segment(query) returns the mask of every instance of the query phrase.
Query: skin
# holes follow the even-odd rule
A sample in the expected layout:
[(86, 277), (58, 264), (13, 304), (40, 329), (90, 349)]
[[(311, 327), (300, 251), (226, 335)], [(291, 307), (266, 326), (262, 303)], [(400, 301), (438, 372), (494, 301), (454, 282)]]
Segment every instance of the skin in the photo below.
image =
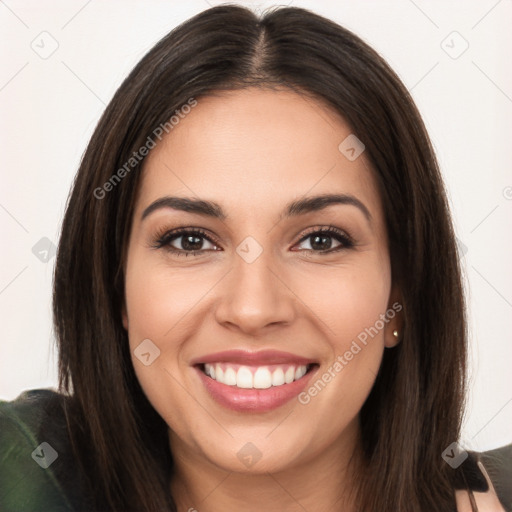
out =
[[(318, 101), (290, 91), (251, 88), (200, 98), (196, 107), (152, 150), (146, 161), (135, 207), (126, 260), (123, 323), (127, 329), (135, 372), (150, 402), (169, 425), (169, 443), (176, 462), (176, 473), (169, 485), (181, 512), (196, 509), (201, 512), (241, 509), (251, 511), (355, 510), (349, 495), (361, 452), (358, 414), (370, 391), (385, 349), (399, 342), (392, 331), (401, 328), (401, 314), (397, 314), (306, 406), (294, 399), (275, 410), (263, 413), (243, 413), (226, 409), (211, 398), (189, 361), (199, 356), (229, 349), (261, 350), (274, 348), (318, 361), (317, 376), (323, 375), (338, 357), (349, 349), (353, 340), (400, 299), (399, 291), (393, 286), (383, 209), (373, 172), (365, 154), (350, 162), (337, 147), (352, 131), (343, 118)], [(322, 193), (341, 193), (355, 195), (371, 213), (371, 221), (354, 205), (333, 205), (323, 210), (280, 220), (279, 215), (287, 202)], [(224, 221), (168, 208), (156, 210), (141, 221), (142, 213), (152, 202), (168, 194), (217, 201), (229, 216)], [(179, 228), (202, 228), (215, 242), (204, 239), (200, 255), (179, 256), (153, 246), (159, 232)], [(311, 249), (314, 237), (304, 238), (307, 229), (333, 226), (353, 237), (356, 246), (327, 254), (327, 250), (341, 246), (334, 236), (326, 250)], [(161, 352), (151, 365), (145, 367), (132, 353), (143, 339), (151, 339)], [(235, 250), (248, 235), (254, 238), (264, 250), (254, 262), (248, 264)], [(250, 441), (261, 454), (261, 459), (248, 469), (236, 455)], [(176, 237), (171, 245), (182, 252), (184, 238)], [(354, 468), (346, 469), (352, 453)]]

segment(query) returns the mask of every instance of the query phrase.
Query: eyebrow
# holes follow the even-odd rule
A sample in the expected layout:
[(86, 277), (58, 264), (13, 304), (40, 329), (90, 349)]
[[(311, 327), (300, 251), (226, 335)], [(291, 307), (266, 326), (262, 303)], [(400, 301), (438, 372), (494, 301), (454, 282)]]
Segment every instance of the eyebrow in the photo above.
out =
[[(311, 196), (296, 200), (286, 205), (280, 216), (280, 220), (322, 210), (332, 205), (336, 204), (353, 206), (359, 209), (370, 223), (373, 219), (367, 207), (358, 199), (354, 196), (347, 194), (325, 194), (323, 195)], [(219, 204), (213, 201), (172, 196), (166, 196), (156, 200), (147, 207), (142, 213), (141, 220), (143, 220), (152, 213), (160, 209), (168, 208), (223, 220), (227, 219), (227, 215)]]

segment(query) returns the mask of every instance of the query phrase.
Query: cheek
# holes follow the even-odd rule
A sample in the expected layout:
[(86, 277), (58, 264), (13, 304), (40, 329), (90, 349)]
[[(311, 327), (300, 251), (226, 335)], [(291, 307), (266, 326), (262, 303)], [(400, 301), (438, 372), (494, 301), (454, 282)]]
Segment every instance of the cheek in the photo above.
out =
[(201, 272), (190, 268), (177, 268), (171, 269), (160, 262), (149, 261), (142, 255), (135, 254), (132, 260), (127, 267), (125, 287), (126, 291), (126, 305), (131, 345), (137, 343), (137, 340), (147, 338), (157, 340), (161, 349), (167, 352), (173, 348), (164, 344), (164, 339), (180, 339), (178, 334), (183, 332), (193, 314), (194, 307), (210, 286), (207, 276), (202, 277)]
[(384, 349), (384, 335), (391, 282), (390, 270), (386, 259), (370, 259), (363, 265), (356, 265), (340, 269), (338, 273), (334, 272), (326, 273), (324, 278), (319, 274), (314, 286), (302, 292), (318, 319), (317, 326), (325, 334), (321, 338), (327, 346), (323, 351), (325, 355), (318, 373), (299, 400), (315, 416), (331, 418), (332, 436), (336, 434), (336, 429), (345, 424), (357, 415), (372, 387), (381, 362)]
[[(300, 275), (295, 282), (298, 295), (314, 314), (310, 318), (317, 317), (317, 326), (323, 331), (332, 351), (337, 353), (344, 352), (350, 344), (351, 340), (356, 338), (362, 333), (362, 339), (367, 329), (371, 329), (387, 310), (391, 285), (390, 269), (386, 259), (381, 259), (368, 255), (367, 259), (362, 258), (356, 263), (335, 269), (331, 268), (317, 269), (313, 280), (311, 275)], [(378, 325), (380, 338), (383, 338), (383, 324), (379, 321)]]
[[(156, 262), (145, 254), (143, 249), (139, 250), (135, 248), (130, 254), (126, 270), (125, 291), (126, 311), (128, 319), (128, 335), (132, 361), (138, 381), (147, 397), (154, 407), (172, 428), (186, 436), (186, 430), (171, 412), (177, 407), (184, 412), (183, 416), (188, 416), (190, 410), (189, 395), (183, 392), (183, 386), (187, 381), (186, 365), (183, 361), (182, 349), (201, 324), (196, 313), (202, 309), (200, 301), (219, 278), (206, 273), (198, 268), (171, 268), (163, 262)], [(138, 357), (149, 352), (150, 356)], [(153, 358), (153, 350), (157, 356)]]

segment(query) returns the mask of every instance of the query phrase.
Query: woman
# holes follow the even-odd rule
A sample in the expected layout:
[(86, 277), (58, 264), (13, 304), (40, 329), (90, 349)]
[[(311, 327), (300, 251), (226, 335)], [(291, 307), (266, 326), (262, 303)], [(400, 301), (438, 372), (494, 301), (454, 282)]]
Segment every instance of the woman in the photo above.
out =
[(59, 349), (60, 394), (45, 391), (28, 393), (15, 402), (3, 404), (3, 468), (10, 467), (4, 503), (51, 510), (189, 510), (428, 511), (504, 510), (493, 484), (504, 481), (498, 458), (475, 453), (468, 454), (458, 445), (465, 392), (466, 328), (459, 264), (444, 190), (437, 162), (420, 116), (408, 92), (382, 58), (351, 32), (302, 8), (273, 9), (260, 19), (244, 7), (220, 6), (201, 13), (169, 33), (139, 63), (118, 90), (96, 128), (77, 174), (63, 223), (54, 279), (54, 320)]

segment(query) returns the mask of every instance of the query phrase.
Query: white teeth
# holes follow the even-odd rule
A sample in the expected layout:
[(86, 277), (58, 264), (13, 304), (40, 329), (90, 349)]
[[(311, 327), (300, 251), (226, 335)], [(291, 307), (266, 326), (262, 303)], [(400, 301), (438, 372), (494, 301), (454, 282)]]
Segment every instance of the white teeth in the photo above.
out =
[(224, 378), (224, 373), (219, 363), (215, 367), (215, 375), (217, 376), (213, 377), (220, 382), (223, 382)]
[(297, 380), (304, 376), (306, 372), (306, 367), (302, 366), (300, 366), (296, 369), (295, 374), (295, 380)]
[(237, 373), (236, 382), (236, 386), (240, 388), (253, 388), (253, 377), (251, 372), (248, 367), (241, 366)]
[(223, 383), (227, 385), (233, 386), (237, 386), (237, 382), (236, 373), (233, 368), (229, 367), (224, 373), (224, 379)]
[(247, 366), (231, 366), (227, 363), (207, 364), (204, 365), (204, 373), (220, 383), (245, 389), (267, 389), (273, 386), (279, 386), (290, 383), (303, 377), (307, 372), (307, 365), (295, 366), (286, 365), (275, 367), (273, 371), (267, 366), (258, 367), (255, 371)]
[(257, 389), (266, 389), (272, 387), (272, 376), (268, 368), (264, 367), (259, 367), (254, 375), (253, 382), (253, 387)]
[(211, 378), (216, 379), (216, 375), (214, 366), (210, 364), (205, 364), (205, 373), (211, 377)]
[(273, 372), (272, 377), (272, 386), (279, 386), (284, 384), (285, 382), (284, 376), (284, 372), (282, 368), (278, 368)]
[(289, 367), (285, 373), (284, 375), (285, 381), (285, 383), (289, 384), (289, 383), (293, 382), (295, 375), (295, 368), (293, 367)]

